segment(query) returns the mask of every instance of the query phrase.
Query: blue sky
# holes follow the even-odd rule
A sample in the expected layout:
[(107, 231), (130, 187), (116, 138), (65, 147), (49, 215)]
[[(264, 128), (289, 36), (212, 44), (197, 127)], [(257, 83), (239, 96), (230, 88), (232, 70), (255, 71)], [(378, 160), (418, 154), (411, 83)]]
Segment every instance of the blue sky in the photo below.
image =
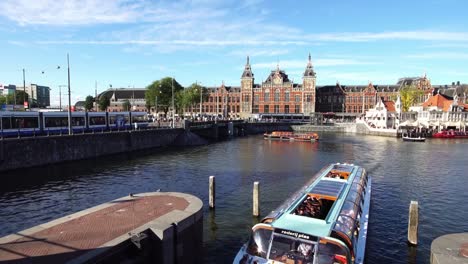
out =
[(95, 81), (100, 92), (110, 87), (145, 87), (153, 81), (166, 76), (174, 76), (182, 85), (187, 86), (197, 81), (206, 86), (225, 84), (238, 86), (247, 55), (251, 58), (252, 67), (257, 82), (262, 81), (277, 64), (296, 82), (300, 82), (310, 51), (317, 76), (317, 85), (335, 84), (337, 80), (343, 84), (395, 84), (399, 77), (428, 75), (433, 84), (445, 84), (454, 81), (468, 82), (468, 20), (466, 16), (468, 1), (398, 1), (320, 1), (316, 0), (296, 1), (229, 0), (225, 1), (204, 0), (194, 1), (104, 0), (1, 0), (0, 5), (0, 59), (0, 84), (22, 84), (22, 69), (26, 68), (26, 82), (51, 86), (51, 102), (58, 105), (58, 86), (67, 84), (66, 53), (70, 53), (72, 101), (82, 100), (89, 94), (94, 95)]

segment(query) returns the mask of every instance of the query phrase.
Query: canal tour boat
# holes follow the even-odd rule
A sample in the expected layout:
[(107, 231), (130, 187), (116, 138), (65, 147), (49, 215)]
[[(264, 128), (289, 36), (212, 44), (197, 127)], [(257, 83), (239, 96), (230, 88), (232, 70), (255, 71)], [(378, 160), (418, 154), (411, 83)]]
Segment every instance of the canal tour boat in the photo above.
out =
[(306, 141), (311, 142), (315, 141), (319, 139), (319, 137), (317, 133), (310, 132), (302, 133), (298, 133), (286, 131), (274, 131), (271, 133), (265, 133), (264, 135), (264, 139), (272, 140), (276, 140), (297, 141)]
[(326, 167), (318, 173), (303, 187), (259, 223), (253, 226), (249, 241), (243, 245), (233, 261), (236, 264), (249, 264), (253, 263), (338, 264), (363, 263), (364, 259), (369, 217), (371, 190), (371, 179), (364, 168), (353, 164), (344, 164), (336, 163)]

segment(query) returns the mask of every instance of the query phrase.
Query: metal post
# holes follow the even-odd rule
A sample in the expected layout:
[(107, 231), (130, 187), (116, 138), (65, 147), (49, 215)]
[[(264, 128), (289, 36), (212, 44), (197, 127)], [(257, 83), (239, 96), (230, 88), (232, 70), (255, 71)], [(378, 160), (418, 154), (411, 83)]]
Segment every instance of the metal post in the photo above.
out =
[(173, 76), (172, 78), (171, 82), (172, 90), (172, 128), (176, 127), (175, 126), (175, 116), (174, 99), (174, 89)]
[(155, 117), (157, 117), (157, 112), (158, 114), (157, 107), (158, 97), (156, 94), (155, 99)]
[(209, 179), (209, 206), (210, 208), (214, 208), (215, 206), (215, 176), (210, 176)]
[[(25, 84), (25, 70), (23, 67), (23, 107), (24, 105), (25, 100), (26, 102), (25, 98), (26, 100)], [(29, 109), (29, 105), (28, 103), (28, 107)]]
[(200, 121), (202, 117), (202, 88), (200, 85)]
[(253, 192), (253, 216), (259, 216), (259, 183), (257, 180), (255, 183), (254, 181)]
[(67, 52), (67, 56), (68, 74), (68, 131), (70, 136), (72, 133), (72, 125), (71, 108), (71, 99), (70, 82), (70, 72), (69, 59), (69, 55)]

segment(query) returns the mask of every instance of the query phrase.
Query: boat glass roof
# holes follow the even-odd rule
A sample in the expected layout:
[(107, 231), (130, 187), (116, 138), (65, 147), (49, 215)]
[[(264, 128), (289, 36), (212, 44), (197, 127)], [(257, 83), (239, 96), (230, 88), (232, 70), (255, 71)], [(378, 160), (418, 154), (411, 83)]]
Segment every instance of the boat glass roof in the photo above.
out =
[(338, 197), (342, 189), (345, 184), (345, 182), (332, 181), (326, 180), (322, 180), (316, 184), (310, 191), (311, 193), (321, 195), (325, 195), (329, 196)]

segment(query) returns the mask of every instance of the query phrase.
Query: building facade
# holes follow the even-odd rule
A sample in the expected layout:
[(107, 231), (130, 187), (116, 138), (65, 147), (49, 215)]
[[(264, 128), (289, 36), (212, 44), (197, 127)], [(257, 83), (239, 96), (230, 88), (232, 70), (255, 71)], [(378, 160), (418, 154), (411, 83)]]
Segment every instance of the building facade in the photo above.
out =
[[(25, 87), (25, 91), (28, 95), (29, 97), (29, 102), (30, 106), (32, 106), (36, 105), (40, 108), (44, 108), (50, 106), (50, 89), (48, 86), (44, 86), (35, 84), (29, 84), (31, 85)], [(23, 86), (17, 86), (16, 88), (21, 91), (24, 89)]]
[[(106, 111), (111, 112), (134, 111), (143, 111), (147, 112), (145, 96), (146, 88), (111, 88), (101, 93), (97, 97), (99, 102), (100, 96), (105, 96), (110, 99), (110, 104)], [(130, 104), (130, 109), (125, 109), (126, 104), (127, 100)]]
[(240, 118), (247, 118), (257, 114), (266, 113), (281, 113), (285, 114), (292, 113), (308, 113), (315, 112), (316, 73), (314, 72), (310, 54), (303, 77), (302, 85), (291, 81), (286, 73), (277, 66), (276, 70), (272, 70), (267, 79), (260, 84), (255, 84), (254, 75), (251, 68), (250, 62), (248, 57), (241, 79), (240, 96)]

